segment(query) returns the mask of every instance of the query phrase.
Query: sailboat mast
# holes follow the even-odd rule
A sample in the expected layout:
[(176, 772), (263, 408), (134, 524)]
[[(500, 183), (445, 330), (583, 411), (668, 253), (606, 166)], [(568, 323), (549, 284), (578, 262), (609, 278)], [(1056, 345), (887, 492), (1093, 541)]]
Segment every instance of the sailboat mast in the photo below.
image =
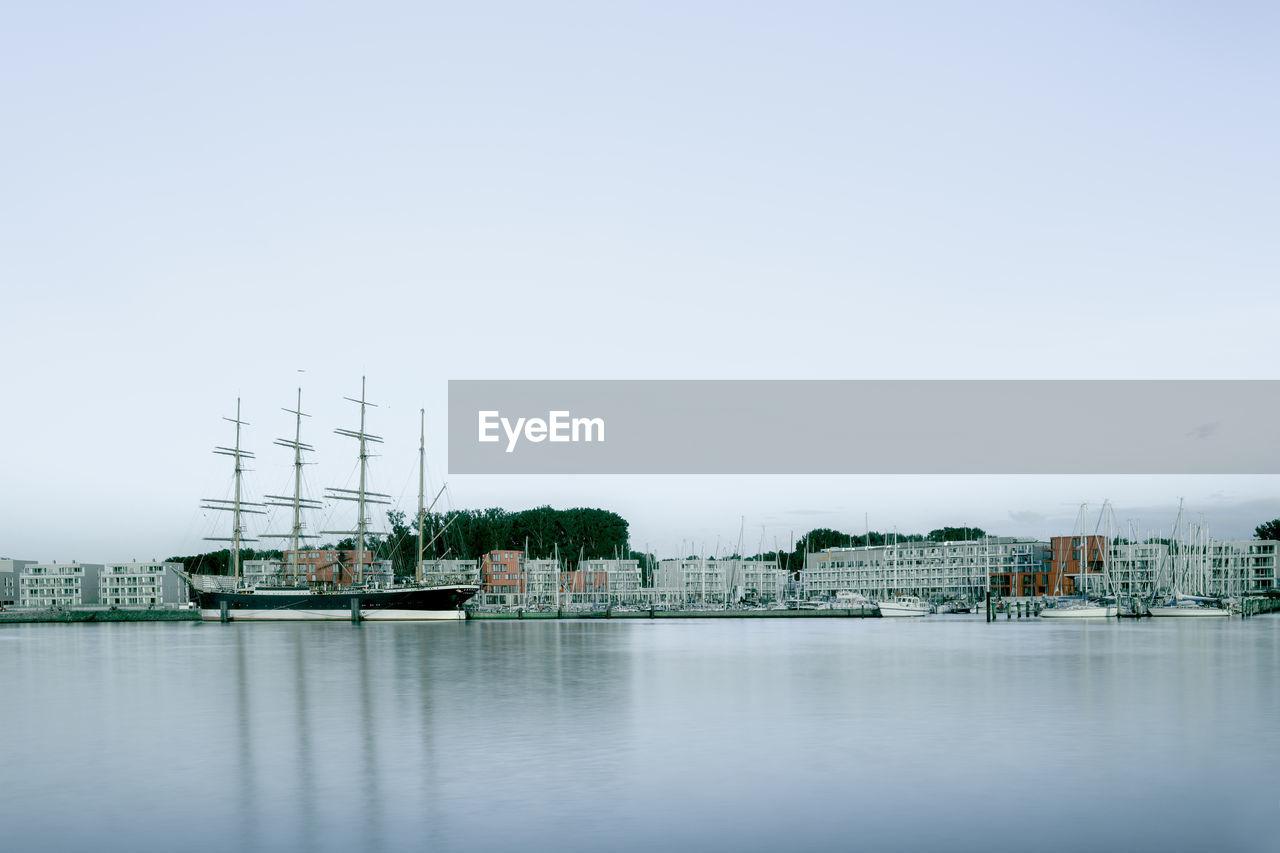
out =
[(360, 422), (359, 439), (360, 473), (358, 503), (358, 516), (357, 523), (358, 537), (356, 557), (357, 567), (357, 583), (363, 584), (363, 554), (367, 523), (365, 503), (366, 499), (367, 465), (368, 456), (365, 432), (366, 418), (366, 379), (362, 375), (362, 387), (360, 405)]
[(305, 464), (302, 459), (303, 450), (310, 452), (315, 448), (301, 442), (301, 418), (307, 415), (301, 411), (301, 388), (297, 389), (297, 406), (293, 411), (286, 408), (282, 410), (295, 415), (295, 436), (292, 440), (281, 438), (275, 439), (275, 445), (294, 449), (294, 488), (292, 496), (266, 495), (268, 506), (291, 507), (293, 522), (290, 532), (286, 534), (264, 534), (265, 537), (288, 539), (292, 546), (285, 580), (296, 585), (298, 578), (298, 556), (301, 540), (311, 537), (303, 533), (302, 509), (315, 510), (320, 508), (316, 501), (302, 497), (302, 469)]
[(242, 532), (241, 521), (241, 509), (242, 475), (243, 471), (240, 446), (241, 423), (241, 401), (238, 396), (235, 423), (236, 432), (234, 454), (235, 465), (234, 486), (233, 541), (232, 553), (233, 573), (237, 587), (239, 586), (241, 577), (239, 553)]
[(299, 537), (301, 529), (301, 511), (300, 504), (301, 488), (302, 462), (300, 436), (301, 414), (301, 387), (297, 391), (297, 397), (295, 413), (294, 465), (295, 481), (294, 487), (293, 516), (290, 567), (290, 577), (293, 583), (297, 583), (297, 561), (299, 545)]
[(203, 508), (213, 510), (233, 512), (232, 537), (205, 537), (209, 541), (227, 541), (231, 543), (230, 555), (231, 571), (236, 586), (240, 586), (241, 576), (240, 548), (243, 542), (255, 540), (244, 537), (241, 517), (245, 514), (262, 514), (262, 510), (257, 509), (261, 504), (243, 500), (242, 477), (245, 469), (242, 462), (246, 459), (254, 459), (254, 454), (241, 448), (241, 426), (249, 424), (241, 420), (241, 400), (237, 398), (236, 418), (222, 418), (236, 425), (235, 443), (233, 447), (216, 446), (213, 452), (218, 455), (231, 456), (234, 461), (234, 486), (233, 499), (205, 499)]
[(420, 409), (420, 460), (419, 473), (417, 558), (415, 566), (415, 580), (419, 585), (423, 582), (422, 567), (424, 546), (423, 545), (424, 521), (425, 514), (424, 507), (425, 438), (425, 409)]
[(327, 490), (331, 499), (352, 501), (356, 503), (358, 515), (356, 529), (352, 531), (320, 531), (324, 533), (350, 535), (356, 535), (356, 582), (362, 584), (364, 580), (364, 568), (363, 553), (368, 524), (366, 507), (370, 504), (390, 504), (391, 495), (368, 491), (367, 486), (368, 446), (370, 442), (381, 443), (383, 438), (366, 432), (366, 408), (375, 405), (366, 401), (366, 378), (362, 376), (361, 398), (357, 399), (348, 397), (343, 399), (360, 404), (360, 426), (358, 431), (335, 429), (336, 434), (357, 439), (359, 443), (359, 464), (360, 470), (358, 490), (331, 487)]
[(294, 467), (295, 479), (293, 499), (293, 516), (289, 576), (293, 584), (297, 584), (297, 566), (300, 534), (301, 530), (301, 496), (302, 456), (302, 445), (300, 441), (301, 409), (301, 387), (297, 391), (297, 401), (295, 410)]

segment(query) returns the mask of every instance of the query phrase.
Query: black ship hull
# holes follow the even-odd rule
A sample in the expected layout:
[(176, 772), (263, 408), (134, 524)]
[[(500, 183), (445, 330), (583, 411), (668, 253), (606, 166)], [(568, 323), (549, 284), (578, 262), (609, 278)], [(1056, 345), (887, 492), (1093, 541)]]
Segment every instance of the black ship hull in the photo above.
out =
[(220, 620), (224, 617), (234, 621), (328, 621), (351, 620), (357, 607), (360, 620), (377, 621), (420, 621), (465, 619), (462, 605), (480, 590), (477, 586), (469, 585), (400, 589), (349, 589), (326, 591), (275, 589), (206, 591), (192, 583), (192, 597), (205, 620)]

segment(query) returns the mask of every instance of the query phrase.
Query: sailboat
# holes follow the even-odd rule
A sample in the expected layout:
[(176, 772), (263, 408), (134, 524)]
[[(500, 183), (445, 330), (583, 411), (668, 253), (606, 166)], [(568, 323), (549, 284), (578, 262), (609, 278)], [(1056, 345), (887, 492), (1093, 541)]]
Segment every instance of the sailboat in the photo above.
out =
[[(1113, 603), (1090, 600), (1088, 596), (1088, 560), (1091, 538), (1085, 534), (1085, 518), (1086, 506), (1082, 504), (1080, 512), (1080, 553), (1078, 562), (1079, 598), (1060, 599), (1054, 604), (1041, 612), (1039, 617), (1052, 619), (1063, 618), (1106, 618), (1117, 617), (1118, 607)], [(1106, 537), (1101, 537), (1103, 542), (1103, 559), (1106, 559)]]
[(1192, 618), (1213, 617), (1229, 617), (1232, 612), (1218, 599), (1202, 595), (1184, 594), (1183, 589), (1202, 590), (1205, 567), (1202, 563), (1200, 572), (1193, 574), (1190, 563), (1194, 552), (1199, 551), (1201, 561), (1207, 560), (1212, 550), (1212, 541), (1208, 540), (1206, 531), (1193, 525), (1194, 536), (1200, 543), (1198, 549), (1182, 539), (1183, 504), (1180, 499), (1179, 511), (1171, 539), (1170, 572), (1173, 591), (1157, 604), (1154, 599), (1148, 607), (1151, 616)]
[(301, 532), (300, 510), (314, 507), (314, 503), (301, 497), (301, 453), (312, 448), (301, 442), (301, 390), (296, 410), (288, 410), (298, 418), (294, 439), (275, 442), (295, 450), (295, 490), (292, 501), (294, 524), (290, 536), (293, 546), (284, 585), (246, 585), (241, 575), (240, 546), (245, 540), (241, 517), (245, 513), (263, 514), (262, 504), (242, 500), (242, 461), (254, 456), (240, 446), (241, 419), (239, 398), (235, 420), (235, 446), (215, 448), (215, 452), (235, 459), (234, 499), (206, 501), (205, 508), (233, 512), (232, 537), (218, 539), (231, 542), (232, 575), (205, 575), (176, 571), (188, 585), (204, 620), (242, 621), (416, 621), (465, 619), (462, 605), (480, 591), (478, 585), (469, 583), (430, 585), (422, 581), (423, 471), (425, 464), (425, 421), (420, 439), (419, 542), (415, 583), (405, 584), (365, 582), (364, 573), (368, 559), (365, 547), (367, 528), (366, 505), (384, 503), (390, 497), (367, 490), (367, 444), (383, 440), (366, 432), (365, 382), (362, 376), (361, 398), (345, 398), (360, 405), (360, 430), (335, 430), (338, 434), (359, 440), (360, 476), (358, 490), (330, 489), (332, 498), (357, 502), (358, 510), (356, 531), (320, 531), (357, 536), (354, 575), (348, 582), (339, 568), (335, 582), (309, 583), (298, 574), (299, 541), (308, 537)]

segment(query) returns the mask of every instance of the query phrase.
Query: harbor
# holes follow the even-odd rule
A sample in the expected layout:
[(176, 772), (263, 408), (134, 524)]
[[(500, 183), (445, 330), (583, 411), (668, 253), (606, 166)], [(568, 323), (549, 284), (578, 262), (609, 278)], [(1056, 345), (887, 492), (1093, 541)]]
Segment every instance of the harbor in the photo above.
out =
[[(89, 631), (48, 624), (0, 625), (0, 683), (23, 700), (10, 709), (11, 737), (0, 773), (7, 795), (5, 838), (12, 849), (95, 849), (122, 837), (136, 851), (253, 849), (372, 850), (394, 853), (420, 849), (426, 836), (438, 850), (651, 850), (657, 838), (673, 850), (816, 848), (855, 836), (867, 849), (1078, 850), (1081, 809), (1046, 799), (1045, 790), (1089, 791), (1083, 814), (1108, 848), (1266, 850), (1275, 841), (1265, 820), (1279, 741), (1267, 688), (1280, 673), (1280, 619), (1242, 620), (985, 621), (976, 614), (918, 619), (507, 619), (353, 629), (330, 623), (251, 623), (239, 629), (191, 623), (104, 623)], [(142, 802), (125, 806), (111, 791), (123, 781)], [(1183, 820), (1195, 803), (1213, 803), (1211, 819)], [(68, 803), (77, 803), (83, 821), (58, 820)], [(896, 825), (918, 822), (905, 846)], [(883, 760), (884, 743), (894, 744), (895, 760)], [(191, 823), (192, 808), (214, 819)]]

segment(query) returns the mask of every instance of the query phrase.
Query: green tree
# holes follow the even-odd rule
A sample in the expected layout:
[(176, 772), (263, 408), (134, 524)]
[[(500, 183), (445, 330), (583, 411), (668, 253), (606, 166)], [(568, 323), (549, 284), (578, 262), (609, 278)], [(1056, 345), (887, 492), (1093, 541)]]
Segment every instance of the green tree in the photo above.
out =
[(988, 534), (980, 528), (972, 527), (953, 527), (948, 526), (930, 531), (927, 537), (928, 541), (939, 542), (974, 540), (983, 538)]
[(1255, 534), (1258, 538), (1263, 540), (1280, 541), (1280, 517), (1257, 526), (1255, 530)]

